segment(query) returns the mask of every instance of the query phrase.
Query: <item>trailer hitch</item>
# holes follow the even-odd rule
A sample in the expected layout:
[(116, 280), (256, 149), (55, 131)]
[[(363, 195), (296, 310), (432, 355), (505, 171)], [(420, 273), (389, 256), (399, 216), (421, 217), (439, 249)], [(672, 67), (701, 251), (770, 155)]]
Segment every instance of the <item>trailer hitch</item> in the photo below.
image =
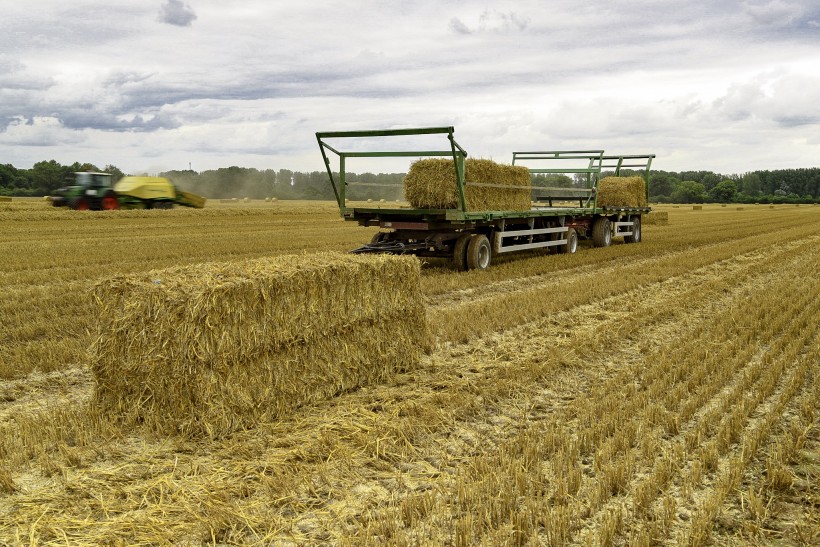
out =
[(395, 254), (399, 255), (426, 250), (430, 245), (425, 242), (418, 242), (410, 243), (398, 241), (383, 241), (381, 242), (371, 243), (350, 251), (352, 254), (363, 254), (367, 253), (378, 254)]

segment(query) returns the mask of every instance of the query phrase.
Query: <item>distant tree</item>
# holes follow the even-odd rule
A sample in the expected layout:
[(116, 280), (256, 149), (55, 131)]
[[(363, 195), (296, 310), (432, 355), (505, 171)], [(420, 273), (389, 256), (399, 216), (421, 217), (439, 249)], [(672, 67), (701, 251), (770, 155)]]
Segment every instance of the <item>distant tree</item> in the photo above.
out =
[(120, 169), (115, 166), (111, 165), (107, 165), (103, 168), (103, 172), (110, 173), (112, 176), (112, 183), (115, 183), (125, 176), (125, 175)]
[(19, 170), (10, 164), (6, 164), (4, 165), (0, 165), (0, 189), (5, 189), (6, 193), (10, 193), (12, 189), (15, 189), (19, 187), (24, 188), (29, 186), (27, 175), (24, 171)]
[(54, 160), (36, 162), (29, 171), (29, 177), (32, 191), (37, 194), (46, 195), (51, 193), (58, 188), (65, 185), (67, 180), (71, 176), (72, 170), (72, 166), (63, 166)]
[(716, 185), (710, 190), (708, 192), (709, 201), (726, 203), (731, 202), (734, 198), (737, 192), (737, 185), (734, 181), (726, 179)]
[(572, 188), (573, 183), (573, 179), (565, 174), (533, 174), (531, 176), (532, 186), (547, 187)]
[(672, 201), (679, 203), (703, 203), (707, 198), (707, 194), (704, 185), (701, 183), (689, 180), (685, 180), (677, 183), (672, 193)]
[(662, 196), (667, 197), (671, 197), (671, 196), (676, 184), (679, 180), (673, 174), (665, 172), (650, 173), (649, 190), (650, 196), (654, 198)]

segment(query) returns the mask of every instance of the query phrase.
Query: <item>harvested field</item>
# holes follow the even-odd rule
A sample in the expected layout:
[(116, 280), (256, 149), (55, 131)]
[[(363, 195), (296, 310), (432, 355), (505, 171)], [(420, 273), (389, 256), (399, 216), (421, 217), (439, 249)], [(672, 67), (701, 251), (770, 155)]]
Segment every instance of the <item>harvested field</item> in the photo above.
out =
[(123, 544), (210, 543), (355, 544), (514, 544), (813, 545), (820, 541), (820, 365), (819, 313), (820, 209), (808, 207), (656, 208), (668, 214), (669, 225), (645, 223), (643, 243), (595, 249), (585, 243), (575, 255), (522, 254), (500, 257), (488, 271), (457, 272), (435, 260), (421, 268), (420, 286), (436, 346), (418, 367), (217, 439), (161, 436), (140, 423), (124, 427), (94, 407), (89, 353), (98, 312), (90, 293), (97, 282), (115, 275), (144, 275), (148, 270), (311, 251), (341, 251), (369, 240), (371, 231), (339, 221), (333, 204), (245, 202), (209, 205), (205, 210), (74, 212), (49, 210), (41, 201), (15, 201), (3, 212), (2, 245), (14, 259), (0, 262), (0, 474), (0, 543)]

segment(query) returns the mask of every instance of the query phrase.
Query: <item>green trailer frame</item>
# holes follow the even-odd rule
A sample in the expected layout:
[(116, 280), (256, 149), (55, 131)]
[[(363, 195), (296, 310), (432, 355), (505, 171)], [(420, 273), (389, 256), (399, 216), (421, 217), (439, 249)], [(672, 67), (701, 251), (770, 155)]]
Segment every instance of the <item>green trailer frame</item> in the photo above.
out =
[[(513, 152), (513, 164), (559, 160), (576, 164), (571, 167), (528, 167), (532, 174), (550, 174), (581, 175), (584, 187), (562, 188), (533, 185), (529, 187), (534, 196), (533, 207), (527, 211), (470, 211), (466, 206), (465, 189), (474, 184), (465, 180), (464, 162), (469, 154), (455, 140), (453, 126), (404, 129), (318, 132), (316, 137), (341, 215), (346, 220), (355, 221), (364, 226), (377, 226), (391, 231), (376, 234), (374, 241), (352, 252), (382, 252), (431, 256), (452, 256), (457, 266), (483, 268), (489, 266), (489, 255), (545, 247), (562, 252), (575, 252), (578, 238), (592, 238), (597, 246), (609, 246), (612, 237), (623, 236), (626, 242), (640, 241), (640, 217), (651, 210), (647, 207), (606, 208), (598, 206), (596, 189), (603, 169), (613, 167), (615, 171), (640, 165), (646, 179), (654, 155), (608, 156), (601, 150)], [(347, 170), (349, 158), (390, 158), (444, 157), (453, 160), (458, 200), (457, 207), (449, 209), (425, 209), (379, 206), (349, 206), (347, 198), (349, 182)], [(448, 145), (437, 148), (368, 151), (346, 148), (328, 140), (405, 137), (420, 135), (440, 135), (446, 138)], [(482, 246), (486, 260), (481, 260), (476, 249), (472, 260), (462, 257), (461, 253), (471, 256), (470, 248)], [(331, 159), (334, 155), (339, 160), (335, 174)], [(478, 236), (485, 238), (477, 243), (467, 241)]]

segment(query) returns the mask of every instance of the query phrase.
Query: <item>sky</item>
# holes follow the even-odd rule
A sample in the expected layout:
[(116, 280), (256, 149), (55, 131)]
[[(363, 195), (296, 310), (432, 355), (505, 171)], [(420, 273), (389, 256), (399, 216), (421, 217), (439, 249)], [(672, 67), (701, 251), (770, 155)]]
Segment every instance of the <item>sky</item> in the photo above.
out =
[[(326, 1), (121, 0), (116, 2), (77, 0), (0, 0), (0, 162), (24, 169), (44, 160), (112, 165), (130, 174), (187, 169), (198, 171), (232, 166), (307, 171), (324, 170), (315, 132), (453, 126), (456, 140), (472, 156), (510, 163), (513, 151), (603, 149), (609, 154), (657, 154), (653, 168), (672, 171), (708, 170), (731, 175), (761, 169), (820, 167), (820, 0), (546, 0), (494, 2), (439, 0)], [(349, 165), (352, 171), (404, 171), (408, 160), (403, 163)], [(426, 142), (354, 143), (353, 148), (428, 147)]]

